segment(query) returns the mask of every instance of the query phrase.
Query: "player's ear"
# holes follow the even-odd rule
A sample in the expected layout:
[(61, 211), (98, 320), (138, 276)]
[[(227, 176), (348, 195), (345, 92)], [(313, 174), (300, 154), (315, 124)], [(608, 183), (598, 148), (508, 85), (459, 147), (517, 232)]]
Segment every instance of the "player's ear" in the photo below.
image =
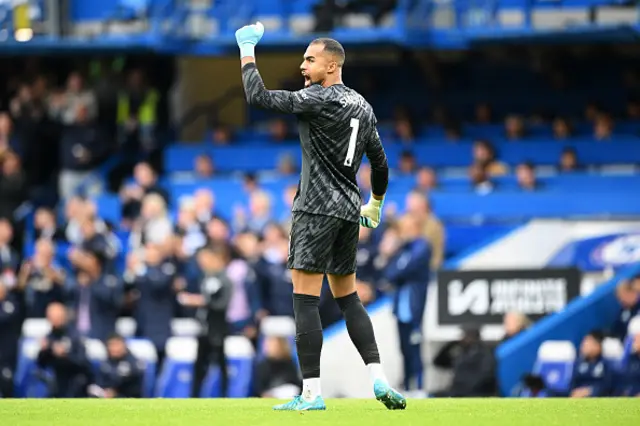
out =
[(330, 61), (327, 68), (327, 72), (331, 74), (332, 73), (336, 72), (338, 65), (336, 61)]

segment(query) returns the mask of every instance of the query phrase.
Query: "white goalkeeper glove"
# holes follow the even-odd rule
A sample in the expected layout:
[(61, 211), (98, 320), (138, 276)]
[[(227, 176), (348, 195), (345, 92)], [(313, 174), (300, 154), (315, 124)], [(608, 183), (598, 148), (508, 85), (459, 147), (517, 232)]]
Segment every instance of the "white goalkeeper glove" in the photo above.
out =
[(381, 222), (381, 218), (382, 210), (384, 203), (384, 196), (382, 200), (375, 199), (372, 194), (367, 205), (361, 206), (360, 223), (361, 225), (367, 228), (377, 228)]

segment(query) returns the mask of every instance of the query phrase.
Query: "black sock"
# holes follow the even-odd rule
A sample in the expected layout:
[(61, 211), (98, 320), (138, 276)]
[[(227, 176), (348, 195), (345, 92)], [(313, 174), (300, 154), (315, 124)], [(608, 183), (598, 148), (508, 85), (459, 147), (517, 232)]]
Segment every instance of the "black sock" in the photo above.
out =
[(349, 295), (335, 299), (344, 315), (349, 336), (359, 352), (366, 366), (372, 363), (380, 363), (380, 358), (373, 328), (372, 323), (368, 314), (356, 292)]
[(309, 295), (293, 293), (294, 312), (296, 327), (296, 347), (303, 379), (314, 378), (320, 378), (320, 358), (323, 341), (322, 326), (319, 311), (319, 307), (320, 297)]

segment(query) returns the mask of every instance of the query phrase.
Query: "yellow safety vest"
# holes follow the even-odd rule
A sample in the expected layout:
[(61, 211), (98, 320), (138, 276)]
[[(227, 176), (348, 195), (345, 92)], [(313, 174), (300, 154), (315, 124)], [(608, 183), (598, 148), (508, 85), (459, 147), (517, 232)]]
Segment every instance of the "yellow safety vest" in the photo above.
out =
[[(152, 125), (156, 123), (156, 109), (159, 97), (157, 91), (153, 90), (149, 90), (146, 95), (144, 100), (140, 106), (138, 112), (138, 121), (140, 125)], [(117, 115), (117, 123), (122, 124), (129, 120), (130, 116), (130, 106), (128, 94), (121, 93), (118, 100)]]
[(13, 13), (13, 21), (15, 30), (27, 28), (31, 28), (30, 7), (28, 0), (22, 0), (24, 1), (14, 2)]

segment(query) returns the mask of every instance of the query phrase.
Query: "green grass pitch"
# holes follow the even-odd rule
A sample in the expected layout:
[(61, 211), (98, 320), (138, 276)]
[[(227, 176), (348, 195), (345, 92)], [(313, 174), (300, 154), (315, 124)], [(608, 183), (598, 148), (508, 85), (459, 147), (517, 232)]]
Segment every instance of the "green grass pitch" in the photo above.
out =
[(262, 399), (209, 399), (193, 400), (161, 399), (133, 400), (0, 400), (0, 424), (8, 426), (242, 426), (286, 426), (359, 424), (369, 426), (530, 426), (627, 426), (640, 425), (640, 398), (632, 399), (583, 399), (579, 400), (559, 399), (443, 399), (409, 400), (406, 411), (388, 411), (377, 401), (352, 399), (327, 400), (328, 410), (323, 412), (273, 412), (270, 406), (279, 401)]

